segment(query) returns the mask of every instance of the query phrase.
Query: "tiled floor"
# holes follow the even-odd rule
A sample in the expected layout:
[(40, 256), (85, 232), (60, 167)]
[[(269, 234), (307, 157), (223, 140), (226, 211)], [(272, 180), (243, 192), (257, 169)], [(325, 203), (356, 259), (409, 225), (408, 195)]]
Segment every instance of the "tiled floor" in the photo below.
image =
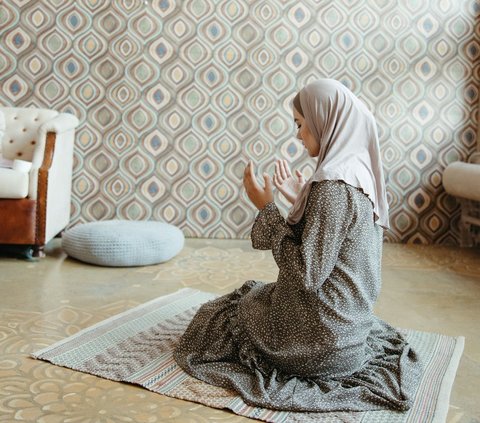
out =
[[(270, 281), (276, 278), (276, 267), (269, 252), (253, 251), (248, 241), (195, 240), (190, 238), (181, 254), (169, 262), (162, 265), (138, 268), (105, 268), (87, 265), (67, 258), (61, 249), (59, 240), (55, 240), (47, 247), (47, 258), (31, 262), (0, 256), (0, 421), (57, 422), (177, 422), (185, 423), (250, 421), (226, 412), (158, 395), (134, 386), (112, 382), (31, 359), (28, 354), (128, 308), (186, 286), (224, 294), (239, 286), (247, 279)], [(384, 248), (382, 293), (376, 310), (379, 316), (397, 326), (466, 337), (465, 349), (452, 391), (448, 423), (480, 423), (480, 249), (386, 244)]]

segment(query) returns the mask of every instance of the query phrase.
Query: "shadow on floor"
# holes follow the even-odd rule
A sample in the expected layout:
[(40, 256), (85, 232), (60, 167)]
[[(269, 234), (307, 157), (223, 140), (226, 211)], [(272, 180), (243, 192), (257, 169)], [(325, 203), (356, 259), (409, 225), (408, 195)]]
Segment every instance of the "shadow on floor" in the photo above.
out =
[(0, 244), (0, 258), (15, 258), (23, 260), (34, 261), (38, 261), (39, 258), (33, 257), (33, 250), (32, 246), (28, 245), (8, 245)]

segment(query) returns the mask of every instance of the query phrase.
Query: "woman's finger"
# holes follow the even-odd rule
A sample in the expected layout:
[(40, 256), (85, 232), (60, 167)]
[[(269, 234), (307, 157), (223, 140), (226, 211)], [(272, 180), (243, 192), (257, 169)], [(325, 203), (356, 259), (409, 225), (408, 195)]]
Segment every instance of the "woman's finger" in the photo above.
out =
[(280, 185), (283, 181), (283, 177), (282, 179), (280, 168), (280, 162), (278, 159), (277, 162), (275, 164), (275, 174), (278, 180), (278, 182)]
[(251, 191), (252, 187), (251, 168), (251, 162), (249, 162), (245, 168), (243, 181), (245, 189), (248, 191)]
[(243, 176), (244, 182), (249, 178), (249, 171), (250, 161), (245, 167)]
[(285, 165), (283, 160), (280, 160), (279, 163), (280, 172), (282, 179), (283, 180), (287, 179), (287, 174), (285, 169)]
[(274, 174), (272, 180), (273, 178), (273, 183), (276, 188), (279, 189), (280, 189), (280, 185), (281, 185), (278, 181), (278, 179), (276, 175), (277, 174)]
[(248, 174), (250, 181), (251, 187), (257, 190), (260, 188), (260, 187), (257, 181), (254, 173), (253, 164), (254, 163), (250, 162), (249, 170), (249, 174)]
[(286, 160), (283, 160), (284, 171), (286, 175), (286, 179), (287, 178), (291, 177), (291, 174), (289, 166)]
[(303, 183), (304, 181), (304, 177), (302, 173), (298, 170), (296, 170), (296, 173), (298, 180), (299, 183)]
[(287, 174), (285, 172), (285, 166), (283, 164), (283, 160), (279, 160), (278, 163), (278, 167), (280, 171), (280, 176), (282, 177), (282, 181), (285, 181), (283, 180), (287, 179)]
[(244, 172), (244, 180), (247, 176), (249, 171), (250, 161), (249, 161), (245, 167)]

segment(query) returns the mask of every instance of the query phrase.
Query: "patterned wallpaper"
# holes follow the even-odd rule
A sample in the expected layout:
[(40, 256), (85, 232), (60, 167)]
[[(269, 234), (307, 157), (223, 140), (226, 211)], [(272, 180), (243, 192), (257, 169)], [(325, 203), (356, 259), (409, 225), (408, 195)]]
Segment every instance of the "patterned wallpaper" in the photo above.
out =
[(153, 0), (0, 0), (0, 105), (49, 107), (76, 114), (82, 122), (78, 130), (74, 169), (72, 223), (114, 218), (163, 220), (177, 225), (190, 237), (247, 238), (255, 213), (241, 187), (242, 169), (251, 158), (260, 171), (272, 172), (275, 158), (284, 158), (310, 176), (313, 166), (295, 138), (289, 103), (298, 89), (318, 77), (338, 78), (365, 101), (377, 118), (388, 189), (392, 229), (384, 236), (388, 242), (457, 243), (459, 207), (442, 189), (441, 174), (448, 162), (466, 159), (476, 148), (479, 92), (480, 24), (480, 0)]

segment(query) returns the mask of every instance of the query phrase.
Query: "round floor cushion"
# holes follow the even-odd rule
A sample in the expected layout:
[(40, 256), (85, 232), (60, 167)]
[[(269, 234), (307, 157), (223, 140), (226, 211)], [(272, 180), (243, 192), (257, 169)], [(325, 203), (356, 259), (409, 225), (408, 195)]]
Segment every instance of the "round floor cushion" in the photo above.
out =
[(80, 224), (64, 232), (62, 239), (62, 247), (68, 255), (81, 261), (102, 266), (117, 267), (142, 266), (155, 264), (167, 261), (180, 252), (184, 244), (184, 236), (181, 230), (174, 226), (166, 223), (151, 221), (141, 221), (107, 220)]

